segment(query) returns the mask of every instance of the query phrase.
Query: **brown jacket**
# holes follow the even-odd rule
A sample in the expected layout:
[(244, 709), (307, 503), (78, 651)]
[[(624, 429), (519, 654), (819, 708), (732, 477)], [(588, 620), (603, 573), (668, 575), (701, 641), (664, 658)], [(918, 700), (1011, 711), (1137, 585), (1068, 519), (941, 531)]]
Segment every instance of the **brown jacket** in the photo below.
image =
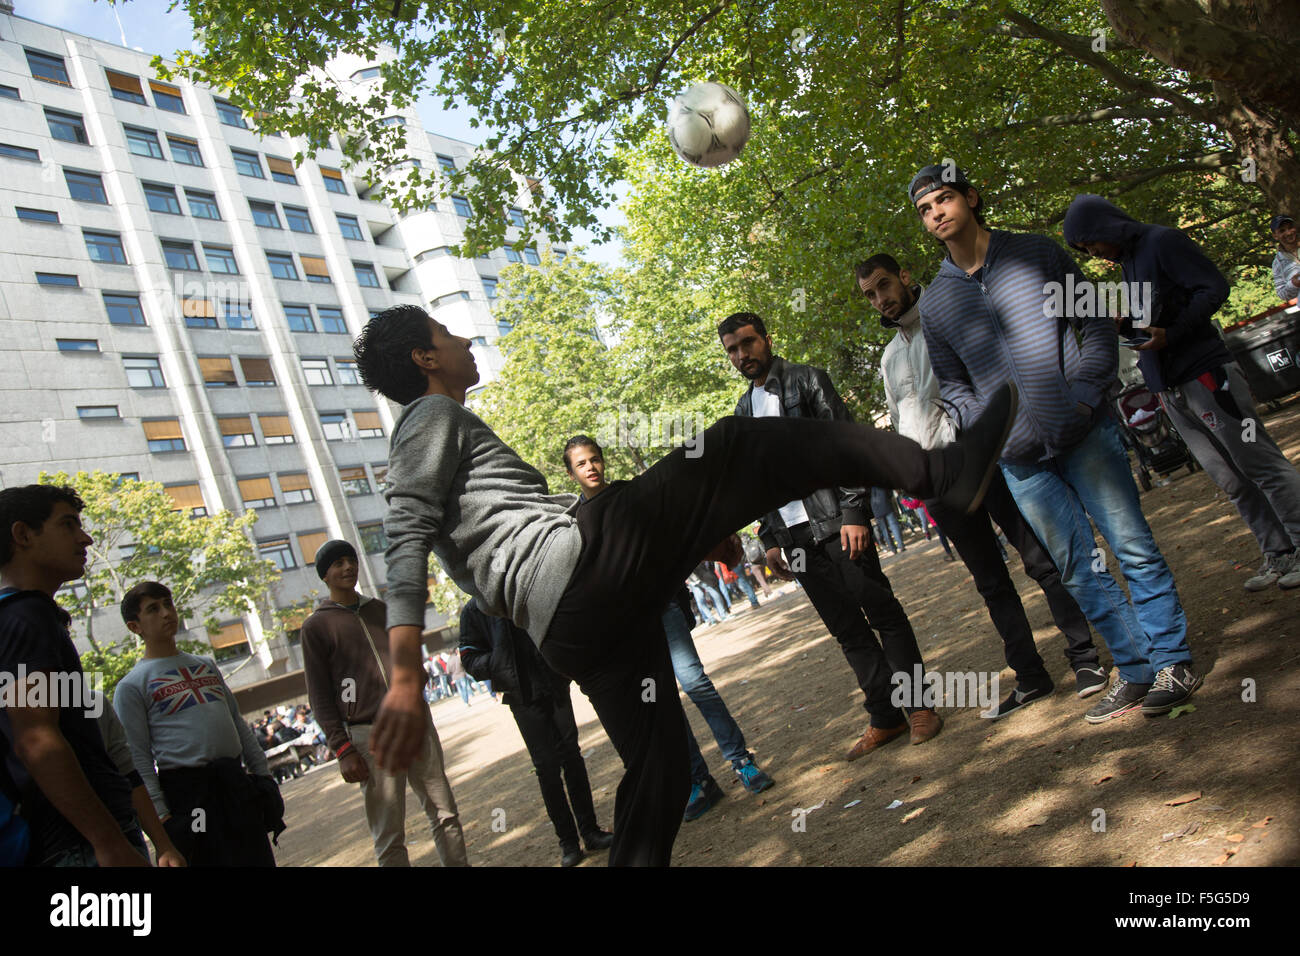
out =
[(345, 724), (369, 723), (373, 720), (387, 691), (391, 666), (386, 625), (387, 610), (383, 601), (362, 596), (359, 610), (355, 612), (327, 598), (321, 600), (316, 609), (304, 622), (301, 629), (301, 643), (309, 698), (314, 717), (327, 737), (328, 746), (335, 751), (351, 738)]

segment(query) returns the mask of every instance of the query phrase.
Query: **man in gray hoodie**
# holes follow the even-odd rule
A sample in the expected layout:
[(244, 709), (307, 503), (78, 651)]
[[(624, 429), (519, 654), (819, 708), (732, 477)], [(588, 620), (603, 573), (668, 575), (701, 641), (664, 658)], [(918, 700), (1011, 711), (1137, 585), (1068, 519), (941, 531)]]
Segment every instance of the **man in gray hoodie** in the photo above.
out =
[(979, 504), (1016, 408), (1014, 386), (991, 392), (983, 415), (971, 422), (963, 441), (929, 453), (908, 439), (849, 422), (730, 417), (710, 427), (689, 450), (679, 446), (642, 474), (576, 510), (576, 495), (549, 495), (545, 480), (464, 406), (466, 392), (479, 378), (468, 339), (452, 335), (417, 306), (396, 306), (371, 319), (353, 346), (364, 383), (404, 406), (391, 435), (387, 500), (389, 634), (394, 674), (369, 743), (379, 765), (403, 770), (415, 755), (427, 716), (419, 654), (431, 550), (449, 575), (489, 613), (505, 617), (528, 632), (554, 670), (576, 681), (590, 700), (626, 768), (616, 799), (611, 865), (667, 865), (690, 790), (684, 719), (659, 615), (691, 569), (704, 557), (734, 564), (740, 557), (717, 545), (757, 516), (824, 486), (880, 485), (941, 498), (962, 511)]

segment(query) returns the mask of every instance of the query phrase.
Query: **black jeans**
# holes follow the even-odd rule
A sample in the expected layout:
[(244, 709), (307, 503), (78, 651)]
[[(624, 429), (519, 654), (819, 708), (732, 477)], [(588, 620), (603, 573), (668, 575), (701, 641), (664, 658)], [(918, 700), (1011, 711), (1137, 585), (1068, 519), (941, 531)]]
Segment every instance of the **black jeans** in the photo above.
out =
[(159, 770), (158, 777), (170, 813), (165, 830), (190, 867), (210, 866), (227, 867), (274, 867), (276, 862), (267, 833), (262, 803), (257, 786), (235, 758), (220, 758), (200, 767)]
[[(509, 705), (535, 768), (544, 804), (562, 846), (577, 846), (579, 834), (591, 834), (599, 829), (585, 763), (580, 753), (577, 726), (566, 682), (563, 696), (545, 696), (526, 703), (513, 694)], [(564, 796), (567, 782), (568, 799)]]
[(1051, 680), (1036, 646), (1022, 603), (1007, 570), (990, 518), (996, 521), (1020, 555), (1027, 575), (1041, 587), (1054, 619), (1067, 641), (1065, 654), (1072, 668), (1099, 663), (1087, 618), (1062, 583), (1058, 569), (1018, 509), (1000, 471), (995, 471), (982, 507), (971, 515), (956, 514), (931, 501), (926, 503), (936, 522), (950, 539), (972, 575), (994, 625), (1004, 643), (1007, 663), (1016, 674), (1018, 685), (1024, 688), (1044, 686)]
[(542, 655), (556, 671), (577, 681), (590, 700), (626, 768), (616, 799), (611, 865), (667, 865), (691, 788), (685, 724), (659, 614), (697, 563), (730, 533), (789, 501), (823, 487), (880, 485), (931, 498), (941, 484), (950, 452), (927, 452), (911, 440), (854, 423), (803, 419), (727, 417), (706, 430), (693, 458), (679, 447), (632, 481), (615, 483), (577, 511), (584, 549), (541, 645)]
[(790, 559), (798, 567), (801, 555), (806, 569), (795, 574), (829, 632), (836, 638), (861, 687), (872, 726), (892, 729), (905, 721), (902, 711), (891, 703), (893, 672), (905, 673), (912, 681), (915, 666), (924, 666), (912, 627), (881, 566), (877, 552), (870, 544), (857, 559), (850, 561), (837, 535), (816, 545), (809, 525), (805, 523), (789, 529), (794, 543)]

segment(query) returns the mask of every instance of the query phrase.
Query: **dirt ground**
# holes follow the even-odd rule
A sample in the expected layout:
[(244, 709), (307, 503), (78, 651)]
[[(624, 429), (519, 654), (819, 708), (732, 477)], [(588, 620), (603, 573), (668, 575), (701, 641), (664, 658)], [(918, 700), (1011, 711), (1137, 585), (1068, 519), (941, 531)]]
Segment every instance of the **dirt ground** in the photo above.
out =
[[(756, 798), (740, 788), (696, 708), (683, 697), (688, 717), (727, 799), (680, 831), (672, 863), (685, 866), (860, 865), (1259, 866), (1300, 863), (1300, 639), (1300, 590), (1248, 594), (1240, 586), (1261, 562), (1253, 538), (1227, 499), (1203, 472), (1181, 470), (1143, 496), (1144, 509), (1174, 573), (1189, 621), (1189, 641), (1205, 683), (1193, 699), (1194, 711), (1153, 719), (1135, 713), (1097, 727), (1081, 715), (1096, 698), (1080, 702), (1043, 597), (1012, 555), (1011, 566), (1040, 648), (1058, 686), (1054, 696), (995, 724), (980, 718), (978, 707), (940, 709), (946, 726), (932, 742), (912, 748), (904, 738), (851, 765), (842, 758), (867, 725), (861, 695), (845, 660), (802, 592), (790, 586), (755, 610), (746, 607), (721, 626), (694, 631), (701, 658), (775, 786)], [(525, 749), (507, 708), (480, 694), (467, 709), (457, 696), (432, 705), (474, 866), (558, 866), (559, 853)], [(929, 670), (998, 672), (1004, 665), (1001, 644), (963, 564), (945, 563), (939, 544), (911, 535), (907, 552), (882, 561), (912, 622)], [(374, 865), (358, 786), (343, 783), (332, 763), (284, 785), (287, 824), (276, 855), (281, 865)], [(609, 827), (621, 766), (586, 699), (574, 688), (574, 703), (600, 821)], [(1300, 397), (1264, 418), (1291, 461), (1300, 461)], [(438, 865), (414, 795), (408, 801), (408, 840), (414, 865)], [(1002, 669), (1002, 694), (1014, 685), (1012, 674)], [(582, 865), (604, 865), (604, 853)]]

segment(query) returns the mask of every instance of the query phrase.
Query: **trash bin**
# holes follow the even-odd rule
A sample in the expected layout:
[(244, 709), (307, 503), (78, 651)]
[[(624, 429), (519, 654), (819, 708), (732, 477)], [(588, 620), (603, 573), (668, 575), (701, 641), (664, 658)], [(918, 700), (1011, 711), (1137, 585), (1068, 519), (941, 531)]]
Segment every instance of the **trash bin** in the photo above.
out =
[(1293, 307), (1225, 333), (1224, 341), (1243, 371), (1256, 401), (1265, 402), (1277, 400), (1300, 390), (1300, 307)]

